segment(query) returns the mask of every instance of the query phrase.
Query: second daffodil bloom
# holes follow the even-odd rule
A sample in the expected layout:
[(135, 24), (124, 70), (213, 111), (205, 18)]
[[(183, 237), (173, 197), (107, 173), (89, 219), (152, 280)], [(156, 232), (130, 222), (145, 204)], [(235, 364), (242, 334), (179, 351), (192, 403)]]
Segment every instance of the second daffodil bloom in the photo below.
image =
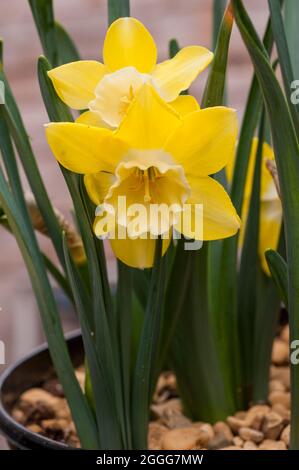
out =
[[(274, 153), (271, 147), (264, 141), (262, 152), (261, 183), (260, 210), (259, 250), (259, 254), (263, 271), (270, 276), (269, 268), (265, 256), (265, 251), (269, 249), (277, 250), (279, 239), (282, 220), (282, 208), (280, 199), (273, 179), (267, 167), (267, 161), (274, 161)], [(242, 228), (240, 232), (240, 244), (242, 247), (245, 231), (251, 195), (258, 142), (258, 138), (254, 138), (252, 142), (251, 150), (244, 192), (244, 199), (241, 216), (243, 221)], [(227, 167), (227, 172), (228, 178), (231, 182), (234, 163), (232, 160)]]
[(200, 72), (208, 66), (214, 54), (202, 46), (189, 46), (181, 49), (172, 60), (167, 60), (157, 65), (157, 51), (155, 43), (151, 35), (141, 22), (134, 18), (120, 18), (111, 25), (107, 32), (103, 48), (103, 64), (97, 61), (87, 60), (70, 63), (55, 68), (48, 73), (59, 97), (71, 108), (79, 110), (88, 110), (78, 118), (77, 122), (113, 128), (118, 127), (135, 95), (144, 83), (151, 83), (158, 94), (180, 112), (184, 113), (186, 108), (194, 111), (198, 106), (195, 99), (190, 96), (179, 96), (180, 92), (188, 88)]
[[(116, 131), (78, 123), (50, 123), (46, 128), (47, 140), (57, 160), (66, 168), (77, 173), (85, 174), (84, 182), (90, 197), (97, 206), (109, 205), (115, 208), (116, 220), (112, 218), (105, 231), (119, 233), (112, 224), (117, 225), (128, 230), (127, 215), (118, 205), (118, 199), (125, 196), (128, 207), (135, 203), (143, 205), (148, 211), (153, 204), (175, 205), (178, 211), (183, 211), (186, 204), (191, 205), (191, 223), (180, 230), (188, 237), (193, 236), (192, 228), (196, 215), (195, 204), (203, 204), (203, 229), (201, 233), (202, 240), (216, 240), (234, 235), (239, 229), (240, 221), (228, 195), (220, 184), (208, 175), (214, 174), (223, 168), (232, 157), (237, 137), (237, 120), (235, 110), (223, 107), (216, 107), (199, 110), (182, 117), (169, 106), (149, 84), (145, 84), (136, 96), (120, 126)], [(121, 260), (130, 266), (142, 268), (153, 266), (156, 240), (151, 237), (164, 233), (177, 223), (174, 217), (165, 217), (157, 227), (147, 217), (139, 228), (139, 236), (134, 240), (129, 237), (110, 239), (114, 253)], [(101, 215), (95, 218), (94, 229), (97, 236), (102, 236), (104, 232)], [(164, 241), (164, 253), (170, 243), (169, 239)]]

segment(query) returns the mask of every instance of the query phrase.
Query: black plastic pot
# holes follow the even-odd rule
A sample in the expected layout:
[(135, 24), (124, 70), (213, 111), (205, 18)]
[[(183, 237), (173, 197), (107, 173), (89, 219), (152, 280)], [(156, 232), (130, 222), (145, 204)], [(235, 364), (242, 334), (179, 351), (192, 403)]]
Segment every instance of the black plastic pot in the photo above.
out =
[[(19, 450), (66, 450), (71, 448), (64, 444), (56, 442), (30, 431), (15, 421), (11, 416), (11, 411), (18, 397), (25, 391), (30, 388), (39, 386), (46, 380), (54, 375), (53, 367), (47, 345), (46, 344), (41, 346), (13, 365), (7, 368), (0, 378), (0, 428), (1, 432), (6, 438), (10, 447)], [(83, 348), (81, 334), (77, 331), (67, 336), (67, 343), (74, 366), (76, 367), (83, 363)]]

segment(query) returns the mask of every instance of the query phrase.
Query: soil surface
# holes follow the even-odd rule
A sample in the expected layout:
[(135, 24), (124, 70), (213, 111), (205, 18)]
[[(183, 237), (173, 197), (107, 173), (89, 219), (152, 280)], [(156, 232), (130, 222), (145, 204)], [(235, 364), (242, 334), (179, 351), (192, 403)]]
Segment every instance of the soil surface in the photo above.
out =
[[(230, 416), (224, 421), (218, 422), (213, 425), (201, 422), (193, 422), (184, 415), (181, 401), (178, 395), (175, 375), (171, 372), (166, 372), (160, 375), (151, 408), (151, 421), (149, 425), (148, 445), (150, 450), (194, 450), (198, 449), (253, 450), (287, 450), (289, 445), (290, 431), (290, 374), (288, 362), (288, 350), (289, 329), (286, 325), (274, 342), (270, 375), (268, 404), (253, 405), (246, 411), (239, 411), (234, 416)], [(79, 448), (80, 444), (62, 388), (56, 379), (51, 379), (38, 388), (29, 389), (20, 396), (12, 412), (13, 418), (32, 431), (70, 446)], [(82, 367), (75, 371), (82, 389), (85, 381), (84, 368)]]

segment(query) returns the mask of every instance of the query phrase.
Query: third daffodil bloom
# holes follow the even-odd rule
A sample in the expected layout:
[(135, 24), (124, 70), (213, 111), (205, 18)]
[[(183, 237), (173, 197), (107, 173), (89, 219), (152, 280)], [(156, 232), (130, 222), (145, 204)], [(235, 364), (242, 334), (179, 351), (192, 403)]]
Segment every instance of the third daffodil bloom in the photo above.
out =
[(79, 110), (88, 110), (79, 117), (78, 122), (115, 128), (119, 125), (136, 94), (144, 83), (151, 83), (158, 94), (180, 112), (193, 111), (198, 107), (195, 99), (187, 96), (179, 96), (180, 92), (187, 89), (201, 71), (207, 67), (213, 58), (213, 54), (204, 47), (196, 46), (191, 46), (181, 49), (174, 58), (165, 61), (157, 65), (157, 51), (155, 43), (151, 35), (141, 22), (133, 18), (119, 18), (108, 29), (104, 43), (103, 52), (103, 63), (89, 60), (75, 62), (63, 65), (51, 70), (49, 74), (58, 95), (71, 108)]
[[(265, 142), (263, 142), (261, 176), (260, 222), (259, 245), (259, 253), (263, 270), (266, 274), (270, 276), (270, 272), (268, 266), (265, 256), (265, 251), (269, 249), (277, 249), (279, 239), (282, 220), (282, 208), (280, 199), (278, 195), (276, 187), (272, 177), (266, 165), (267, 161), (274, 161), (274, 153), (271, 147)], [(244, 193), (244, 199), (242, 211), (242, 228), (240, 234), (240, 243), (242, 247), (244, 237), (253, 181), (258, 139), (254, 138), (252, 142), (250, 157)], [(233, 161), (231, 161), (227, 168), (228, 179), (231, 181), (233, 169)]]
[[(127, 205), (141, 204), (149, 211), (153, 204), (175, 205), (178, 211), (184, 212), (185, 203), (194, 208), (196, 204), (203, 204), (203, 230), (201, 234), (203, 240), (216, 240), (234, 235), (240, 227), (240, 220), (224, 188), (214, 179), (209, 176), (221, 170), (233, 156), (237, 134), (237, 120), (235, 110), (223, 107), (217, 107), (199, 110), (182, 117), (162, 99), (151, 85), (145, 84), (136, 96), (119, 128), (115, 131), (108, 129), (77, 123), (52, 123), (47, 126), (46, 131), (48, 142), (57, 160), (65, 167), (74, 172), (85, 174), (85, 183), (89, 196), (97, 206), (108, 204), (115, 208), (116, 220), (111, 222), (128, 230), (126, 214), (118, 207), (118, 199), (122, 197), (126, 198)], [(148, 219), (140, 226), (139, 235), (136, 239), (111, 239), (112, 247), (116, 256), (128, 265), (141, 268), (152, 266), (156, 241), (152, 237), (167, 232), (173, 225), (177, 229), (175, 218), (165, 218), (159, 226), (153, 224)], [(192, 226), (197, 212), (191, 209), (191, 221), (189, 226), (179, 227), (185, 236), (192, 237)], [(102, 219), (100, 215), (95, 219), (94, 228), (96, 235), (103, 236)], [(107, 233), (115, 228), (108, 223)], [(164, 251), (168, 246), (169, 240), (164, 241)]]

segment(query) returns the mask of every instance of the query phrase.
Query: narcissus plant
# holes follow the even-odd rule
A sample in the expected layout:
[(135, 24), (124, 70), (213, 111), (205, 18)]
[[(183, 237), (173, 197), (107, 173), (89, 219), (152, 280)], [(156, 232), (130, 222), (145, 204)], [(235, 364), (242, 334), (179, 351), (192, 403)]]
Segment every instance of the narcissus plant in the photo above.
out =
[(78, 122), (107, 127), (117, 127), (120, 123), (137, 92), (144, 83), (150, 83), (155, 89), (158, 94), (180, 112), (185, 113), (185, 107), (199, 108), (194, 97), (186, 96), (179, 96), (180, 92), (187, 89), (198, 75), (209, 65), (213, 58), (213, 53), (201, 46), (189, 46), (182, 49), (171, 59), (157, 65), (157, 48), (151, 35), (141, 22), (134, 18), (120, 18), (111, 25), (107, 32), (103, 48), (103, 59), (104, 63), (88, 60), (72, 62), (53, 69), (48, 73), (58, 95), (71, 108), (79, 110), (88, 110), (79, 117)]
[[(116, 256), (128, 265), (141, 268), (153, 266), (156, 236), (164, 234), (173, 227), (187, 237), (204, 240), (214, 240), (229, 237), (235, 234), (240, 226), (240, 220), (224, 188), (210, 176), (222, 169), (233, 156), (237, 135), (237, 119), (235, 110), (224, 107), (217, 107), (194, 111), (182, 117), (165, 102), (151, 85), (145, 84), (137, 94), (119, 128), (115, 131), (79, 123), (50, 123), (46, 129), (48, 142), (57, 160), (66, 168), (77, 173), (85, 174), (85, 186), (90, 197), (97, 206), (108, 205), (114, 207), (116, 216), (104, 229), (101, 215), (95, 219), (94, 228), (97, 237), (110, 232), (119, 233), (119, 226), (127, 231), (129, 222), (126, 212), (119, 207), (119, 197), (125, 197), (128, 205), (141, 204), (149, 211), (152, 204), (162, 204), (176, 207), (173, 217), (164, 218), (159, 224), (153, 223), (150, 217), (146, 217), (140, 226), (138, 236), (133, 239), (128, 236), (123, 237), (117, 236), (111, 240), (112, 247)], [(193, 230), (197, 213), (197, 205), (202, 205), (202, 229), (200, 235)], [(175, 215), (182, 213), (191, 206), (190, 224), (178, 224)], [(170, 236), (164, 243), (164, 252), (169, 244)], [(116, 231), (113, 224), (118, 226)]]
[[(259, 236), (259, 254), (263, 270), (267, 275), (271, 275), (269, 269), (265, 256), (266, 250), (271, 249), (276, 250), (278, 246), (281, 228), (282, 218), (282, 208), (280, 199), (273, 179), (267, 167), (267, 162), (274, 162), (274, 153), (270, 145), (264, 142), (262, 152), (261, 179), (261, 197)], [(242, 218), (242, 227), (240, 233), (240, 244), (242, 245), (243, 242), (253, 183), (254, 172), (258, 143), (258, 138), (253, 138), (252, 143), (244, 193), (244, 198), (241, 216)], [(233, 169), (233, 160), (227, 165), (227, 172), (228, 178), (231, 182)]]

